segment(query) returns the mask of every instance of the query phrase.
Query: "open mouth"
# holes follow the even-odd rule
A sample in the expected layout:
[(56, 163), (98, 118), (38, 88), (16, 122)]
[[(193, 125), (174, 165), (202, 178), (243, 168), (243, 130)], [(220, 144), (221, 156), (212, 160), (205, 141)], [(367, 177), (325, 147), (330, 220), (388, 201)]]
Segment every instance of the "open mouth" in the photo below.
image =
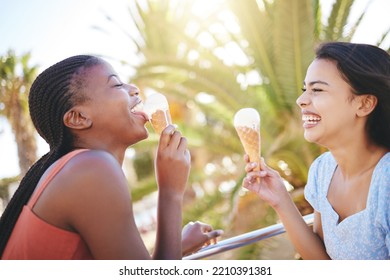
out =
[(136, 104), (130, 109), (131, 113), (137, 115), (138, 117), (142, 117), (145, 121), (149, 121), (149, 119), (147, 115), (143, 110), (144, 104), (141, 99), (138, 99)]
[(143, 105), (144, 105), (141, 99), (139, 99), (137, 103), (136, 105), (135, 103), (135, 106), (131, 108), (131, 112), (133, 113), (138, 112), (142, 112), (143, 110)]
[(302, 121), (305, 123), (303, 124), (314, 125), (321, 121), (321, 117), (320, 117), (316, 115), (302, 115)]

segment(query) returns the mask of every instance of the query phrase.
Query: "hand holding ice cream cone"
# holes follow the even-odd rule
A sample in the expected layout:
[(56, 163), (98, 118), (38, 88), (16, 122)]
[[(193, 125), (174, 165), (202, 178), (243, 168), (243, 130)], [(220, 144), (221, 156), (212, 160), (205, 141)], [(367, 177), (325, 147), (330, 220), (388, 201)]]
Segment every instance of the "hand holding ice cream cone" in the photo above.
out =
[(244, 148), (245, 152), (249, 157), (250, 162), (257, 162), (257, 167), (253, 170), (260, 170), (261, 150), (260, 127), (260, 118), (259, 114), (255, 109), (251, 108), (243, 108), (236, 113), (234, 117), (234, 126), (239, 136), (241, 142)]
[(157, 134), (161, 134), (162, 131), (170, 124), (172, 124), (172, 122), (169, 109), (169, 105), (165, 96), (159, 93), (157, 93), (149, 96), (146, 100), (143, 109), (148, 116), (153, 128)]

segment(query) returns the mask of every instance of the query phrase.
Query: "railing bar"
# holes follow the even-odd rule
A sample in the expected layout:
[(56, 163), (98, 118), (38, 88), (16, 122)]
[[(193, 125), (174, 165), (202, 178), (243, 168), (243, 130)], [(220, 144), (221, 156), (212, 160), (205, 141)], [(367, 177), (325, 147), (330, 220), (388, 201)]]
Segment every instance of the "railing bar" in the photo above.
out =
[[(285, 232), (285, 229), (282, 223), (277, 224), (273, 225), (246, 233), (220, 241), (216, 244), (211, 245), (204, 248), (194, 254), (187, 256), (182, 259), (187, 260), (191, 260), (200, 259), (220, 253), (237, 248), (242, 247), (261, 240), (269, 238), (273, 236), (281, 234)], [(314, 214), (310, 214), (302, 217), (308, 225), (313, 224)]]

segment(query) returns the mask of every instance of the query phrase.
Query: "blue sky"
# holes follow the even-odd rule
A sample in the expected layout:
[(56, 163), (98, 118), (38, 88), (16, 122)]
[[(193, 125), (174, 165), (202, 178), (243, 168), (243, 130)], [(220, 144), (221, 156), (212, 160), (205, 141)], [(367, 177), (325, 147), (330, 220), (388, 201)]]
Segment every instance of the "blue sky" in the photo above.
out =
[[(8, 49), (13, 48), (18, 55), (31, 50), (32, 56), (31, 62), (44, 68), (66, 57), (77, 54), (86, 53), (118, 56), (118, 58), (131, 58), (129, 43), (122, 34), (105, 19), (105, 14), (109, 14), (123, 24), (128, 24), (129, 20), (126, 5), (129, 1), (123, 0), (114, 0), (110, 1), (104, 0), (0, 0), (0, 54), (4, 54)], [(97, 30), (93, 26), (103, 27), (111, 31), (110, 35)]]
[[(44, 68), (68, 56), (83, 53), (99, 54), (124, 60), (131, 61), (134, 57), (130, 44), (118, 29), (112, 26), (105, 18), (106, 13), (124, 26), (129, 26), (130, 22), (127, 3), (132, 2), (128, 0), (0, 0), (0, 55), (4, 55), (9, 49), (15, 50), (17, 55), (30, 51), (32, 55), (31, 62)], [(379, 36), (390, 28), (390, 0), (372, 0), (372, 4), (368, 10), (366, 17), (356, 34), (354, 41), (364, 43), (375, 43)], [(17, 175), (19, 171), (18, 166), (16, 149), (10, 129), (4, 120), (0, 119), (0, 178)], [(123, 68), (113, 60), (109, 60), (120, 74), (126, 75), (130, 69)], [(356, 12), (362, 11), (369, 0), (356, 0)], [(322, 5), (326, 11), (334, 1), (330, 0), (323, 0)], [(93, 29), (94, 25), (110, 30), (110, 34)], [(41, 144), (41, 150), (45, 150), (46, 146)], [(390, 47), (390, 42), (386, 42), (385, 47)]]

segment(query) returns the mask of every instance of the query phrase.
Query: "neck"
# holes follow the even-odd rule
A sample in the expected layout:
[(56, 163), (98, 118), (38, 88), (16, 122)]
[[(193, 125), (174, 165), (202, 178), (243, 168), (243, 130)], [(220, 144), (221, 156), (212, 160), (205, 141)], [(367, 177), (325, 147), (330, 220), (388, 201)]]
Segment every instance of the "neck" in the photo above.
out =
[(124, 158), (127, 147), (115, 147), (112, 145), (106, 145), (102, 143), (96, 142), (94, 143), (79, 143), (75, 145), (75, 149), (85, 149), (98, 150), (102, 150), (112, 154), (121, 166), (123, 165)]
[(385, 148), (366, 142), (354, 141), (348, 145), (341, 147), (337, 148), (329, 149), (334, 157), (343, 176), (346, 179), (361, 175), (369, 171), (374, 169), (380, 159), (388, 152)]

